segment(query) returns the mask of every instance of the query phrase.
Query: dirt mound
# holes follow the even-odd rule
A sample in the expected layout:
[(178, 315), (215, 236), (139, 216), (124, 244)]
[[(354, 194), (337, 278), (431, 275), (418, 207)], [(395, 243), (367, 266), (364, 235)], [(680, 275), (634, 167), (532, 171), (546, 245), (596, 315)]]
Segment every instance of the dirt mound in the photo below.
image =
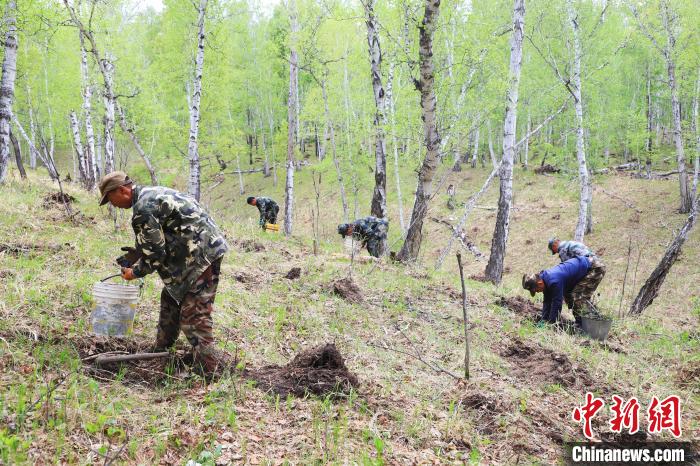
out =
[(57, 205), (62, 207), (65, 203), (70, 204), (76, 201), (76, 198), (68, 194), (59, 192), (52, 192), (54, 193), (49, 193), (43, 197), (42, 206), (47, 209), (51, 208)]
[(254, 240), (243, 240), (236, 243), (243, 251), (248, 252), (260, 252), (265, 250), (265, 246), (259, 242)]
[(591, 388), (596, 385), (586, 369), (572, 364), (567, 356), (539, 346), (531, 346), (520, 340), (514, 340), (500, 353), (512, 366), (512, 374), (519, 378), (528, 380), (536, 384), (558, 384), (564, 387)]
[(240, 283), (248, 284), (250, 283), (254, 283), (258, 281), (258, 277), (255, 276), (255, 275), (244, 272), (238, 272), (233, 275), (234, 279)]
[(490, 393), (485, 393), (477, 389), (470, 389), (461, 398), (459, 403), (465, 407), (465, 412), (472, 420), (477, 430), (481, 433), (487, 435), (493, 435), (500, 426), (499, 420), (502, 416), (507, 415), (513, 410), (503, 398)]
[(677, 372), (676, 381), (678, 386), (694, 389), (700, 391), (700, 360), (696, 360), (684, 366)]
[(291, 394), (302, 398), (308, 394), (337, 396), (348, 393), (352, 388), (358, 386), (358, 379), (346, 367), (342, 356), (334, 344), (325, 344), (301, 352), (289, 363), (284, 366), (271, 365), (247, 371), (245, 375), (257, 382), (258, 386), (264, 390), (275, 393), (284, 398)]
[(485, 275), (481, 274), (474, 274), (467, 277), (471, 280), (472, 280), (484, 283), (491, 283), (491, 282)]
[(537, 174), (558, 173), (562, 170), (550, 164), (546, 164), (541, 166), (534, 169), (534, 172)]
[(336, 280), (332, 285), (332, 292), (346, 300), (353, 303), (360, 303), (364, 302), (364, 299), (360, 289), (350, 276), (345, 278)]
[(524, 318), (535, 322), (539, 320), (541, 315), (541, 310), (533, 303), (527, 299), (521, 296), (515, 296), (511, 297), (501, 297), (494, 303), (500, 306), (508, 308), (513, 312)]
[(300, 278), (301, 274), (301, 268), (299, 267), (293, 267), (284, 277), (290, 280), (294, 280)]

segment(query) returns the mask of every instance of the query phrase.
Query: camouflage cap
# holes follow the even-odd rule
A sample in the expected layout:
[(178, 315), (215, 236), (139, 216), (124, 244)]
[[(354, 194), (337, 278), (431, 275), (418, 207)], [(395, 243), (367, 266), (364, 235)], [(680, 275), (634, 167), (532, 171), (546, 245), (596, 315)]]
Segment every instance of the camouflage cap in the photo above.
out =
[(349, 225), (348, 223), (339, 224), (337, 230), (340, 235), (345, 236), (347, 235), (348, 227), (349, 229)]
[(108, 201), (107, 196), (110, 192), (119, 187), (131, 184), (132, 181), (127, 174), (121, 171), (115, 171), (106, 175), (100, 180), (99, 185), (100, 194), (101, 194), (100, 206), (105, 205)]
[(537, 281), (539, 280), (539, 274), (524, 274), (522, 277), (522, 287), (530, 292), (531, 296), (535, 296), (536, 292)]

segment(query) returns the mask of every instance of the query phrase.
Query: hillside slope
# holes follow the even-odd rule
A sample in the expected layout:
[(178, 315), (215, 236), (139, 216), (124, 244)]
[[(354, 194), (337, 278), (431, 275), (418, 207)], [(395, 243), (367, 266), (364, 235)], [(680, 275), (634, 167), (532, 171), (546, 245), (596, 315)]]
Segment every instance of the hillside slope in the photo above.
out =
[[(546, 238), (573, 230), (575, 183), (567, 178), (519, 173), (504, 284), (500, 288), (469, 279), (467, 287), (471, 325), (471, 381), (461, 380), (464, 345), (460, 288), (452, 253), (441, 271), (433, 271), (433, 263), (448, 234), (447, 227), (431, 220), (420, 266), (409, 267), (365, 260), (350, 261), (334, 231), (339, 215), (335, 184), (323, 180), (320, 254), (312, 255), (311, 213), (315, 200), (307, 168), (298, 175), (298, 211), (294, 238), (264, 233), (256, 227), (256, 210), (246, 206), (230, 181), (204, 197), (233, 246), (223, 265), (215, 316), (215, 333), (221, 346), (238, 357), (238, 371), (208, 385), (181, 367), (163, 373), (132, 365), (115, 372), (94, 372), (85, 356), (103, 350), (144, 348), (153, 340), (158, 315), (159, 279), (149, 276), (140, 302), (133, 336), (124, 342), (91, 338), (88, 326), (92, 283), (117, 271), (112, 262), (120, 246), (133, 243), (127, 214), (120, 213), (116, 223), (96, 206), (96, 197), (69, 186), (75, 216), (69, 221), (61, 205), (43, 200), (56, 189), (34, 175), (26, 184), (15, 180), (0, 188), (0, 237), (4, 246), (0, 260), (0, 459), (4, 463), (86, 463), (103, 462), (183, 464), (192, 458), (203, 464), (300, 462), (383, 463), (470, 461), (487, 464), (552, 463), (558, 460), (562, 441), (584, 437), (570, 415), (590, 390), (610, 401), (613, 394), (638, 397), (645, 408), (651, 396), (679, 395), (683, 402), (683, 439), (700, 438), (700, 373), (698, 317), (697, 265), (700, 253), (697, 231), (692, 234), (681, 261), (675, 265), (659, 298), (640, 319), (617, 319), (608, 346), (534, 325), (522, 298), (530, 299), (519, 287), (520, 274), (556, 263), (546, 252)], [(627, 268), (625, 303), (657, 261), (682, 217), (672, 213), (676, 195), (674, 183), (613, 176), (597, 181), (596, 230), (589, 241), (609, 266), (601, 288), (601, 303), (616, 314)], [(361, 384), (350, 395), (332, 398), (278, 398), (256, 387), (243, 371), (271, 364), (284, 364), (303, 349), (324, 343), (334, 343)], [(470, 237), (487, 254), (493, 227), (495, 194), (493, 188), (469, 221)], [(478, 170), (449, 175), (462, 202), (481, 184), (486, 172)], [(352, 303), (332, 293), (333, 282), (349, 275), (359, 287), (363, 300)], [(440, 220), (456, 217), (440, 195), (430, 216)], [(596, 418), (598, 437), (609, 438), (607, 415)], [(469, 275), (482, 272), (484, 267), (465, 251)], [(269, 184), (268, 180), (247, 179), (248, 194)], [(358, 214), (363, 215), (368, 189), (358, 190)], [(398, 249), (398, 219), (392, 218), (391, 243)], [(410, 216), (410, 189), (408, 180), (403, 207)], [(295, 266), (302, 270), (295, 281), (284, 277)], [(181, 338), (178, 354), (186, 353), (187, 345)], [(279, 198), (280, 185), (269, 193)], [(628, 258), (629, 237), (634, 248)]]

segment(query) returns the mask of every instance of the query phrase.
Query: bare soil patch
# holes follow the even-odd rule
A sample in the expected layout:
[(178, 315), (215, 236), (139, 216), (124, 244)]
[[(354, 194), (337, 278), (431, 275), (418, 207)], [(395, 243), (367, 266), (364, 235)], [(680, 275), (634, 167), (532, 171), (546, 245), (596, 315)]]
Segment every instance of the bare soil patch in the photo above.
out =
[(700, 360), (696, 360), (684, 366), (677, 372), (676, 381), (679, 386), (693, 389), (700, 392)]
[(332, 284), (332, 292), (349, 302), (356, 303), (363, 303), (364, 299), (360, 289), (350, 276), (334, 281)]
[(524, 318), (535, 322), (539, 320), (541, 316), (541, 310), (533, 303), (526, 298), (519, 296), (515, 296), (511, 297), (502, 297), (494, 303), (500, 306), (508, 308), (513, 312)]
[(259, 242), (254, 240), (242, 240), (235, 243), (241, 249), (246, 252), (258, 252), (265, 251), (265, 246)]
[(71, 204), (75, 202), (76, 198), (66, 193), (56, 192), (52, 192), (44, 196), (42, 200), (42, 205), (45, 209), (49, 209), (58, 206), (64, 206), (64, 204)]
[(301, 268), (299, 267), (293, 267), (284, 277), (290, 280), (294, 280), (300, 278), (301, 274)]
[(472, 421), (479, 432), (486, 435), (493, 435), (498, 429), (500, 424), (499, 421), (502, 416), (511, 414), (513, 410), (513, 406), (505, 400), (503, 396), (498, 396), (492, 392), (487, 393), (476, 388), (470, 388), (463, 396), (460, 400), (460, 404), (465, 407), (465, 411)]
[(349, 393), (352, 388), (359, 385), (357, 377), (347, 369), (342, 356), (334, 344), (326, 344), (302, 351), (291, 362), (284, 366), (272, 365), (246, 371), (245, 376), (257, 382), (261, 389), (277, 394), (283, 398), (291, 394), (298, 397), (303, 397), (309, 394), (321, 396), (338, 396)]
[(246, 284), (258, 282), (259, 281), (258, 277), (252, 274), (244, 272), (236, 272), (233, 276), (236, 281)]
[(532, 346), (520, 340), (514, 340), (499, 354), (509, 362), (512, 367), (512, 374), (521, 379), (526, 380), (534, 384), (558, 384), (564, 387), (591, 388), (596, 385), (586, 369), (572, 363), (567, 356), (539, 346)]
[[(42, 251), (57, 252), (64, 248), (62, 245), (50, 244), (40, 244), (18, 243), (14, 244), (4, 243), (0, 243), (0, 252), (7, 252), (14, 255), (27, 254), (34, 251)], [(70, 246), (68, 243), (66, 246)]]
[(539, 174), (558, 173), (562, 170), (550, 164), (545, 164), (534, 169), (534, 173)]
[(467, 277), (471, 280), (472, 280), (484, 283), (491, 283), (491, 281), (483, 274), (474, 274)]

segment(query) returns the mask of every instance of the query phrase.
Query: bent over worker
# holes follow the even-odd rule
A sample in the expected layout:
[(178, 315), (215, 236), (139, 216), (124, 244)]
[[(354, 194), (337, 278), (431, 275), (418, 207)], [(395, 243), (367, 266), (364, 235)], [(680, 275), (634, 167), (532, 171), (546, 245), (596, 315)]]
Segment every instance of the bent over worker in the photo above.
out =
[(338, 225), (338, 232), (343, 238), (350, 235), (354, 239), (360, 241), (363, 247), (367, 247), (369, 254), (374, 257), (380, 257), (384, 252), (384, 245), (387, 235), (389, 222), (385, 219), (370, 216), (364, 218), (358, 219), (351, 223), (346, 223)]
[(584, 299), (583, 296), (592, 297), (593, 293), (605, 275), (606, 271), (605, 263), (586, 245), (577, 241), (561, 241), (556, 237), (549, 240), (548, 247), (553, 255), (558, 253), (561, 263), (576, 257), (587, 257), (591, 265), (590, 270), (569, 296), (564, 296), (569, 301), (580, 302)]
[(265, 223), (277, 224), (277, 217), (279, 210), (279, 205), (272, 199), (265, 197), (254, 197), (252, 196), (247, 198), (247, 203), (258, 208), (260, 214), (259, 223), (263, 230), (265, 229)]
[(592, 268), (592, 262), (588, 257), (580, 256), (568, 260), (548, 269), (535, 274), (523, 275), (522, 280), (522, 285), (533, 296), (538, 292), (542, 292), (544, 296), (542, 314), (542, 320), (554, 324), (559, 318), (564, 300), (572, 311), (576, 320), (576, 324), (580, 327), (582, 311), (591, 300), (593, 293), (602, 279), (602, 275)]
[(161, 296), (160, 314), (154, 351), (162, 351), (175, 343), (181, 329), (193, 348), (195, 368), (210, 376), (225, 364), (225, 355), (215, 347), (212, 330), (213, 324), (212, 315), (222, 260), (228, 249), (224, 236), (209, 215), (194, 199), (175, 190), (159, 186), (136, 186), (124, 172), (117, 171), (104, 176), (99, 184), (101, 196), (100, 205), (110, 203), (115, 207), (132, 210), (132, 226), (136, 237), (135, 248), (119, 258), (123, 279), (130, 280), (143, 277), (157, 271), (164, 284)]

